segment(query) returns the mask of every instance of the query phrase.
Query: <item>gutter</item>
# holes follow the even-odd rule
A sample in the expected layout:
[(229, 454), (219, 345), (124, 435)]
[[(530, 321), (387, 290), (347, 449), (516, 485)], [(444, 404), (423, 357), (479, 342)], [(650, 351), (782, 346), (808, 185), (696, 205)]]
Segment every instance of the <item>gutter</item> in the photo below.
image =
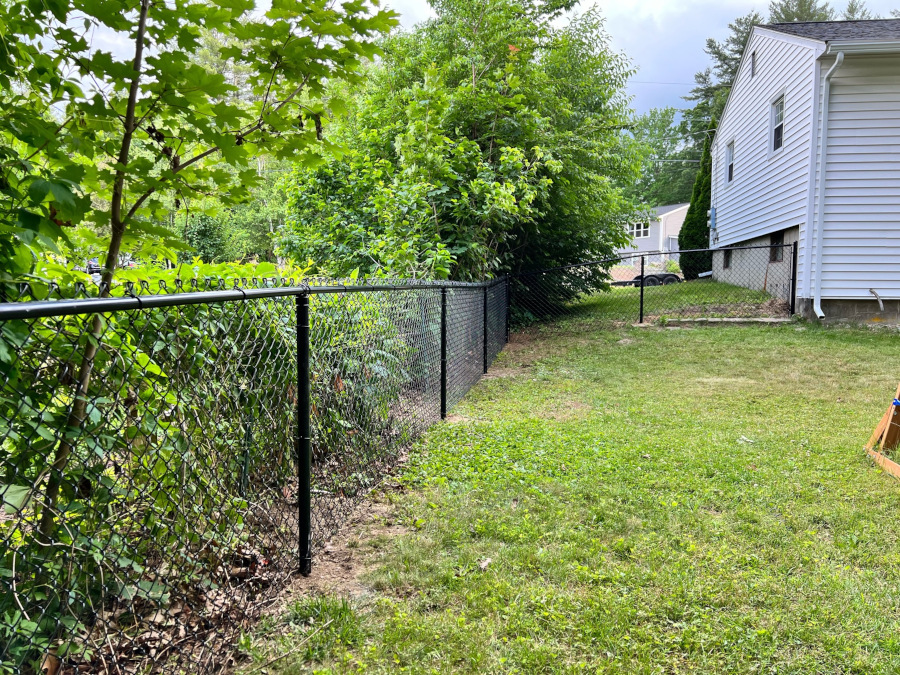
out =
[(838, 51), (835, 62), (826, 74), (824, 80), (822, 111), (822, 127), (821, 132), (822, 148), (819, 160), (818, 195), (816, 226), (814, 234), (814, 249), (816, 256), (816, 264), (813, 288), (814, 311), (818, 319), (823, 319), (825, 315), (821, 307), (822, 247), (821, 243), (824, 225), (825, 183), (827, 164), (829, 107), (831, 79), (844, 62), (844, 51)]
[(834, 41), (829, 43), (826, 54), (830, 55), (843, 53), (846, 55), (867, 54), (865, 55), (888, 54), (893, 54), (900, 53), (900, 40), (875, 40), (871, 41), (859, 40), (854, 41)]

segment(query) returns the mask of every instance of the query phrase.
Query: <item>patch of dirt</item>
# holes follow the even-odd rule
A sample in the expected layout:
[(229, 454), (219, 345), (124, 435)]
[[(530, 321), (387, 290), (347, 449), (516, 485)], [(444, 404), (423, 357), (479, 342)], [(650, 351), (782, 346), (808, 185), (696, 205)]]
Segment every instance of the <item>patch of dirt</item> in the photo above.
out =
[(500, 366), (491, 367), (487, 374), (483, 375), (481, 379), (486, 380), (499, 379), (515, 377), (522, 374), (528, 370), (531, 366), (528, 364), (520, 367)]
[(630, 338), (624, 338), (617, 341), (616, 344), (623, 345), (627, 345), (632, 344), (636, 341)]
[(450, 414), (446, 416), (445, 422), (451, 424), (456, 424), (465, 423), (471, 421), (471, 419), (467, 417), (460, 415), (454, 414)]
[(788, 302), (778, 298), (771, 298), (761, 303), (754, 303), (748, 302), (717, 305), (695, 305), (682, 307), (671, 310), (663, 315), (645, 315), (644, 322), (656, 322), (663, 318), (675, 320), (679, 318), (724, 317), (749, 318), (785, 318), (790, 316), (790, 306)]
[(321, 549), (314, 551), (312, 571), (308, 577), (298, 576), (283, 592), (267, 613), (274, 615), (282, 614), (286, 607), (300, 598), (324, 594), (334, 594), (352, 598), (365, 597), (374, 591), (361, 580), (362, 576), (373, 566), (378, 555), (377, 550), (369, 543), (379, 538), (392, 539), (409, 532), (410, 528), (398, 522), (396, 507), (387, 501), (384, 492), (373, 495), (357, 508), (343, 529), (324, 545)]
[(537, 413), (537, 416), (544, 419), (550, 419), (556, 421), (566, 421), (583, 417), (593, 408), (583, 402), (570, 400), (555, 404), (548, 408), (544, 409)]

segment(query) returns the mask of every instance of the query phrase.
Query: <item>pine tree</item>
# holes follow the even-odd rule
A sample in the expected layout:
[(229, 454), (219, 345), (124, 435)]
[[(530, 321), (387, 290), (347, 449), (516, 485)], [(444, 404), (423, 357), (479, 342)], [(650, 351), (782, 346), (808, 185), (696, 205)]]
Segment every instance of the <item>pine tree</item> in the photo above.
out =
[(817, 0), (771, 0), (769, 7), (771, 23), (782, 23), (816, 21), (830, 21), (835, 19), (835, 12), (827, 2), (821, 3)]
[[(711, 191), (712, 169), (711, 146), (717, 121), (713, 119), (710, 123), (703, 151), (699, 172), (695, 181), (690, 205), (679, 235), (679, 246), (680, 250), (703, 249), (709, 248), (709, 239), (708, 212), (711, 206)], [(712, 255), (709, 251), (695, 253), (681, 253), (679, 261), (685, 280), (697, 279), (698, 275), (712, 269)]]
[(842, 20), (868, 20), (878, 18), (869, 11), (864, 0), (849, 0), (847, 7), (842, 16)]

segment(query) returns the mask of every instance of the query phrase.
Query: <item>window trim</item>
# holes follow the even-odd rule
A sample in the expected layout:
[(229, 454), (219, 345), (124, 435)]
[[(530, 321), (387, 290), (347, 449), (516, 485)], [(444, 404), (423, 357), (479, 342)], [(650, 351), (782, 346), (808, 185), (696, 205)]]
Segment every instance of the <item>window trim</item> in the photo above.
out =
[(726, 188), (733, 184), (735, 180), (735, 173), (734, 169), (735, 159), (735, 140), (733, 139), (726, 143), (725, 148), (724, 170), (725, 186)]
[[(629, 233), (633, 240), (650, 238), (650, 221), (643, 221), (645, 222), (634, 223), (630, 223), (628, 227)], [(637, 234), (637, 231), (646, 232), (645, 234)]]
[[(787, 107), (786, 94), (784, 90), (781, 90), (771, 99), (769, 107), (769, 121), (768, 150), (769, 160), (781, 154), (785, 147), (786, 141), (785, 131), (786, 129), (786, 119)], [(780, 125), (776, 125), (776, 106), (780, 101), (782, 105), (782, 119)], [(779, 148), (775, 148), (775, 134), (777, 126), (781, 126), (781, 144)]]

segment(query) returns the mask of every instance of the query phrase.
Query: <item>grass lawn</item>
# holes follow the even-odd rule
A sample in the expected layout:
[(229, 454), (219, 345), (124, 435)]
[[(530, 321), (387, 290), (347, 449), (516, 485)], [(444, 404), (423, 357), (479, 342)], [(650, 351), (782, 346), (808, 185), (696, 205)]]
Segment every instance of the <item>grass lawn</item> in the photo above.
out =
[(285, 613), (264, 622), (244, 643), (256, 669), (275, 655), (287, 654), (263, 672), (718, 673), (900, 673), (900, 484), (873, 468), (860, 449), (895, 391), (900, 345), (895, 333), (801, 325), (597, 330), (591, 323), (575, 321), (559, 328), (517, 337), (500, 358), (494, 377), (479, 384), (456, 410), (453, 419), (435, 426), (414, 451), (402, 474), (403, 489), (385, 494), (404, 533), (390, 536), (361, 532), (350, 546), (365, 567), (359, 592), (348, 600), (329, 594), (293, 601)]
[[(644, 287), (645, 316), (650, 317), (672, 317), (698, 315), (709, 317), (726, 316), (750, 317), (763, 316), (787, 316), (787, 305), (779, 306), (765, 305), (773, 297), (767, 293), (712, 280), (696, 280), (676, 284)], [(573, 305), (570, 311), (577, 316), (602, 315), (611, 319), (637, 322), (639, 317), (640, 287), (611, 287), (609, 292), (599, 293), (583, 299)]]

